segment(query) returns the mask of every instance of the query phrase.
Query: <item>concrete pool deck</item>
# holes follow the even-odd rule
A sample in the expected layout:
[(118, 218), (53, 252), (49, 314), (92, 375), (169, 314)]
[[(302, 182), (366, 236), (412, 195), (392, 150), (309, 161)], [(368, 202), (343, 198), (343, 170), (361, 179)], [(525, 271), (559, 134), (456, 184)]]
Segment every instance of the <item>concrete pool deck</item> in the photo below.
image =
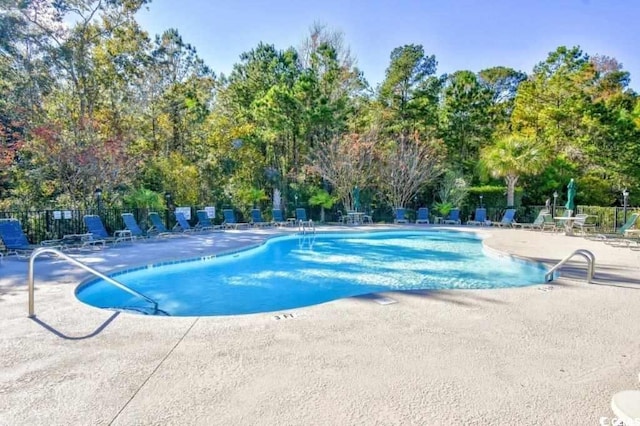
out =
[[(280, 312), (224, 317), (155, 317), (101, 310), (84, 305), (74, 297), (74, 288), (89, 274), (58, 259), (36, 260), (36, 319), (27, 319), (26, 262), (6, 257), (0, 267), (0, 425), (181, 424), (211, 425), (444, 424), (600, 424), (600, 417), (614, 418), (609, 405), (613, 394), (623, 389), (640, 389), (640, 252), (565, 235), (522, 230), (460, 227), (454, 228), (486, 233), (486, 246), (553, 265), (577, 248), (591, 250), (596, 256), (595, 282), (587, 285), (585, 261), (577, 257), (554, 282), (509, 289), (393, 292), (381, 294), (398, 302), (383, 306), (370, 297), (355, 297), (288, 311), (293, 318), (275, 319)], [(168, 259), (212, 254), (258, 243), (280, 231), (267, 229), (200, 234), (158, 242), (138, 243), (73, 256), (102, 272)], [(391, 229), (417, 228), (413, 226), (386, 226)], [(369, 230), (372, 226), (348, 229)]]

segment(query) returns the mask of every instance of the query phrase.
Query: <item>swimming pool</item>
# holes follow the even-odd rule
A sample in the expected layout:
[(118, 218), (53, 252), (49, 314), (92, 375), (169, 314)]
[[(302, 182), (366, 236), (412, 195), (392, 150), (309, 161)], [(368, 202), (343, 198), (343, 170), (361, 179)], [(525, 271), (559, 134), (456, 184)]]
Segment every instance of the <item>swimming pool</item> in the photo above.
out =
[[(229, 255), (147, 266), (109, 275), (117, 280), (156, 301), (160, 314), (178, 316), (234, 315), (283, 310), (318, 304), (337, 299), (378, 292), (426, 289), (481, 289), (522, 286), (543, 282), (545, 271), (541, 265), (517, 260), (483, 249), (480, 238), (471, 233), (441, 230), (318, 234), (314, 237), (294, 235), (272, 238), (261, 246)], [(101, 280), (94, 280), (81, 284), (76, 291), (77, 299), (96, 307), (151, 313), (149, 304)]]

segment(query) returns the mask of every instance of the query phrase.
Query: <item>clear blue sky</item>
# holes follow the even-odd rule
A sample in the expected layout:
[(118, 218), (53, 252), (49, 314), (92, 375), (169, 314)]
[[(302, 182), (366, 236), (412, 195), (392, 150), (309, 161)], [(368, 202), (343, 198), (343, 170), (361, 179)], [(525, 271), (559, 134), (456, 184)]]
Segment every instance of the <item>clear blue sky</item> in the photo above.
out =
[(640, 0), (346, 0), (153, 0), (146, 10), (139, 12), (138, 19), (143, 28), (153, 36), (169, 28), (177, 28), (184, 41), (195, 46), (200, 56), (217, 73), (229, 73), (241, 54), (254, 48), (262, 41), (282, 49), (299, 46), (314, 22), (326, 24), (329, 29), (341, 31), (365, 77), (373, 87), (382, 82), (392, 49), (407, 44), (422, 44), (426, 54), (434, 54), (438, 62), (438, 74), (464, 70), (479, 71), (485, 68), (502, 65), (530, 73), (534, 66), (560, 45), (579, 46), (590, 55), (600, 54), (616, 58), (631, 75), (631, 88), (640, 93)]

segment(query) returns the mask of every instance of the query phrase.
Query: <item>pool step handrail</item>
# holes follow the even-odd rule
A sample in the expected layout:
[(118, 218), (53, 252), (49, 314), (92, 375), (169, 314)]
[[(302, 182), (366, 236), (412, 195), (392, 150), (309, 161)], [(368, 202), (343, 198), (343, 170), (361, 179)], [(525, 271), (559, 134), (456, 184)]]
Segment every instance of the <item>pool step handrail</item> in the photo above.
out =
[(315, 234), (316, 231), (315, 224), (312, 219), (307, 221), (299, 221), (299, 230), (302, 234), (306, 234), (310, 232), (314, 234)]
[(145, 295), (105, 275), (83, 263), (69, 256), (54, 248), (42, 247), (33, 251), (29, 259), (28, 274), (28, 304), (29, 318), (35, 318), (34, 299), (34, 292), (35, 288), (34, 281), (34, 266), (36, 258), (45, 253), (53, 254), (85, 270), (111, 284), (118, 288), (135, 296), (143, 299), (153, 305), (153, 311), (158, 312), (158, 303)]
[(300, 234), (299, 243), (299, 247), (302, 248), (304, 247), (306, 241), (308, 247), (312, 248), (315, 241), (316, 230), (314, 222), (310, 220), (306, 222), (300, 221), (299, 224), (299, 236)]
[(587, 283), (591, 283), (593, 279), (595, 272), (595, 257), (593, 253), (585, 249), (578, 249), (573, 252), (562, 260), (548, 271), (545, 276), (545, 281), (548, 282), (552, 281), (554, 278), (554, 272), (565, 264), (576, 255), (579, 255), (586, 259), (587, 263)]

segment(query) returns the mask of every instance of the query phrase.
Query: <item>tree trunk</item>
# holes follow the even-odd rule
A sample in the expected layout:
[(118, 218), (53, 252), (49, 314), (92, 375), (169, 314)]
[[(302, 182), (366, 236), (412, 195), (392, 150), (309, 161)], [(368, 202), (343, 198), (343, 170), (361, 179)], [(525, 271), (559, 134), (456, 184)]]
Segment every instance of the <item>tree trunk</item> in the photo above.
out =
[(505, 179), (505, 180), (507, 184), (507, 207), (514, 207), (515, 201), (515, 190), (516, 184), (518, 180), (518, 176), (508, 175)]

